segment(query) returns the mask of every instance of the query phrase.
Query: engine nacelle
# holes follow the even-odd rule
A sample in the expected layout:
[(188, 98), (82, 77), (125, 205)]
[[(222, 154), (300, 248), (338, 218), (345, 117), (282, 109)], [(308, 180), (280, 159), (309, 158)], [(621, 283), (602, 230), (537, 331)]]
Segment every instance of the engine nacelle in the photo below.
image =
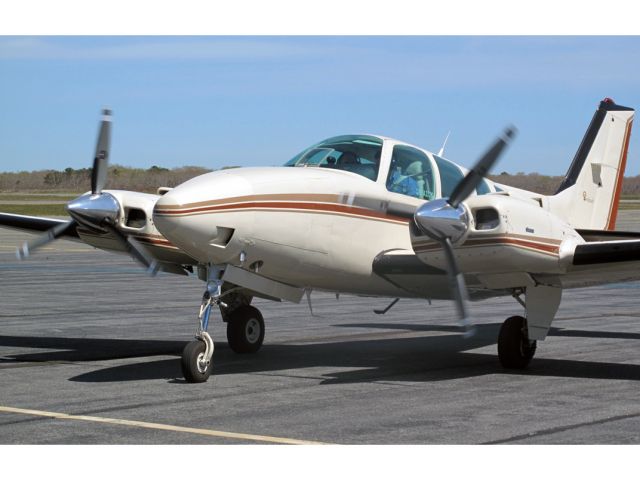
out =
[[(147, 250), (157, 259), (164, 262), (180, 264), (194, 264), (194, 260), (169, 242), (156, 228), (153, 221), (153, 207), (160, 196), (150, 194), (120, 190), (103, 190), (103, 198), (113, 200), (108, 205), (111, 209), (108, 214), (115, 227), (124, 234), (133, 238), (142, 243)], [(80, 226), (77, 231), (83, 241), (95, 247), (110, 250), (125, 251), (120, 242), (115, 239), (111, 233), (96, 226), (96, 228), (86, 229)], [(86, 195), (91, 196), (89, 191)]]
[[(466, 233), (454, 247), (454, 251), (460, 270), (466, 274), (492, 274), (527, 273), (552, 274), (564, 272), (572, 257), (576, 244), (585, 242), (571, 226), (545, 209), (543, 199), (537, 200), (510, 196), (506, 193), (471, 197), (463, 203), (468, 215), (469, 224)], [(443, 269), (447, 269), (447, 262), (440, 243), (432, 239), (421, 231), (415, 224), (411, 227), (411, 240), (414, 251), (424, 263)]]

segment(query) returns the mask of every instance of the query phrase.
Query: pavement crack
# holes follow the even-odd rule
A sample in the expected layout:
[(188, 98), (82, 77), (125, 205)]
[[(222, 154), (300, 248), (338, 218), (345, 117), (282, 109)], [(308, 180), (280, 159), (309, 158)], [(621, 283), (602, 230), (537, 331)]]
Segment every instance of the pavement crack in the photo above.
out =
[(572, 430), (584, 427), (599, 425), (620, 420), (624, 420), (637, 417), (640, 417), (640, 413), (631, 413), (633, 414), (620, 415), (592, 421), (573, 424), (536, 431), (503, 439), (480, 443), (484, 445), (502, 444), (526, 440), (536, 437), (545, 436)]

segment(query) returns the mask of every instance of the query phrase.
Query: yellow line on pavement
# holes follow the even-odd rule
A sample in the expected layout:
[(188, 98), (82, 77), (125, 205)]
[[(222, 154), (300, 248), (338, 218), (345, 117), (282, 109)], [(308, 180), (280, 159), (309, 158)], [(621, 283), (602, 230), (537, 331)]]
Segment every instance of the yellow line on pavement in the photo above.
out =
[(64, 420), (75, 420), (118, 425), (152, 429), (196, 434), (208, 436), (250, 441), (283, 444), (308, 445), (319, 445), (324, 443), (318, 442), (301, 440), (289, 438), (238, 433), (196, 428), (176, 426), (172, 425), (110, 418), (80, 415), (75, 415), (53, 412), (18, 408), (12, 407), (0, 406), (0, 412), (46, 417)]

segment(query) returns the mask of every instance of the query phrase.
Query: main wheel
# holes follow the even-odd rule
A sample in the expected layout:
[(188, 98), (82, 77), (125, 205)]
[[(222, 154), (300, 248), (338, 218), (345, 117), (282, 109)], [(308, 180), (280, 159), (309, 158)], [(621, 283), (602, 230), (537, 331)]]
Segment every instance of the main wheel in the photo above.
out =
[(196, 340), (188, 343), (185, 347), (182, 354), (181, 365), (183, 375), (186, 381), (190, 383), (201, 383), (206, 381), (210, 376), (212, 368), (212, 361), (207, 366), (204, 362), (205, 351), (206, 347), (204, 342), (200, 340)]
[(512, 316), (505, 321), (500, 330), (498, 340), (498, 355), (500, 363), (504, 368), (515, 369), (522, 369), (526, 367), (534, 356), (536, 349), (536, 341), (530, 341), (527, 334), (526, 319), (520, 316)]
[(264, 321), (260, 312), (257, 308), (250, 306), (242, 306), (232, 312), (229, 316), (227, 324), (227, 337), (230, 348), (237, 353), (253, 353), (258, 351), (262, 345), (264, 339), (265, 329)]

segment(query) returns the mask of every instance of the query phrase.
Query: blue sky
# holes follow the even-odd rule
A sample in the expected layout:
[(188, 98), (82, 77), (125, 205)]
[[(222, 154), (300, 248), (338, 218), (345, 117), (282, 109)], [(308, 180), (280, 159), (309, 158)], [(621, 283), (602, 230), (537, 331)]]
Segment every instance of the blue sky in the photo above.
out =
[[(609, 96), (625, 106), (640, 107), (640, 37), (166, 37), (0, 37), (0, 171), (75, 168), (91, 166), (100, 110), (105, 104), (115, 110), (111, 162), (138, 167), (196, 165), (217, 168), (227, 165), (279, 165), (310, 144), (342, 133), (380, 133), (437, 151), (448, 131), (452, 130), (445, 156), (465, 166), (471, 165), (504, 126), (513, 122), (520, 135), (494, 171), (564, 174), (600, 99)], [(627, 175), (639, 175), (638, 132), (632, 134)]]

